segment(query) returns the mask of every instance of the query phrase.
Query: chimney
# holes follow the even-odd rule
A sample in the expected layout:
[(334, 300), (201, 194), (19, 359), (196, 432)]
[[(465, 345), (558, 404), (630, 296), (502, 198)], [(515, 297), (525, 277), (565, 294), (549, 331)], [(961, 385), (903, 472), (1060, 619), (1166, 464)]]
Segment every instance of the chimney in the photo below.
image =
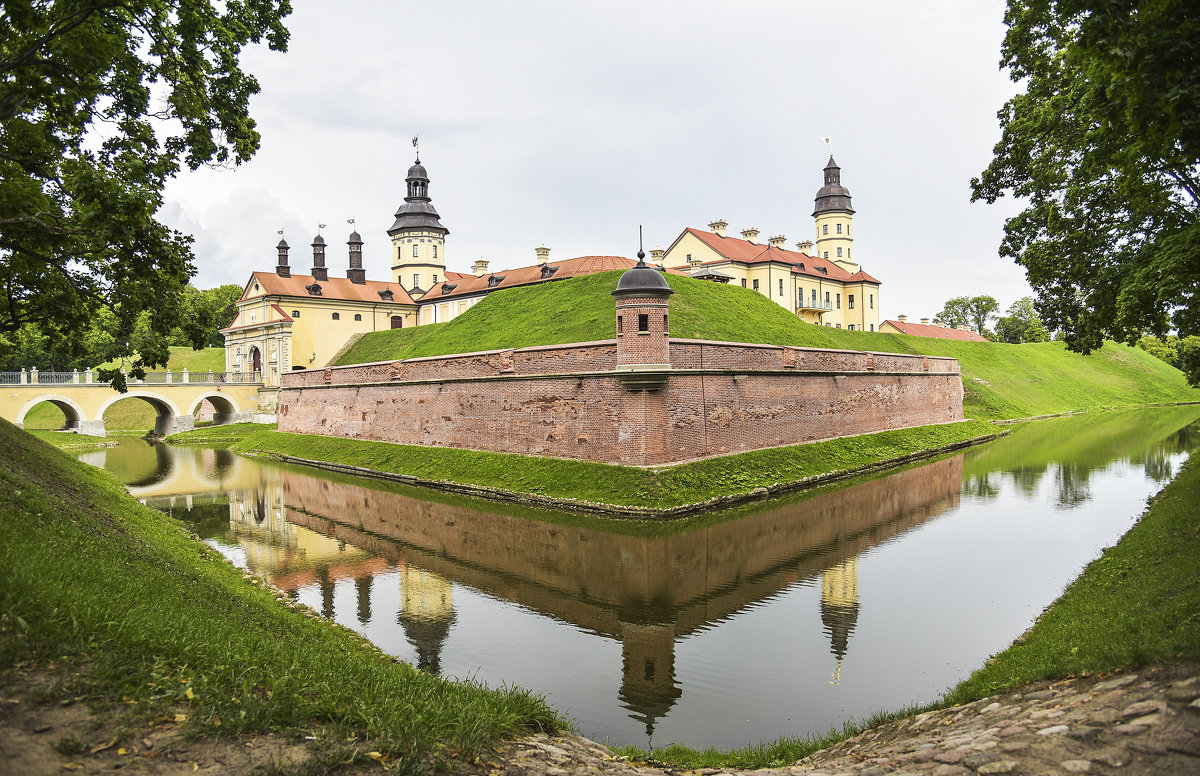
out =
[(770, 247), (781, 249), (785, 249), (786, 239), (782, 234), (769, 238), (769, 243)]
[(693, 256), (692, 254), (688, 254), (687, 257), (691, 269), (696, 270), (701, 268), (702, 263), (702, 259), (698, 256)]
[(810, 240), (803, 240), (796, 243), (798, 251), (807, 255), (812, 255), (813, 242)]
[(277, 245), (278, 259), (276, 270), (278, 276), (286, 278), (290, 277), (290, 268), (288, 262), (288, 255), (289, 247), (285, 240), (281, 239)]
[(543, 245), (537, 248), (536, 247), (537, 261), (538, 266), (545, 265), (548, 261), (550, 249)]
[(661, 268), (663, 266), (665, 258), (665, 251), (659, 247), (651, 250), (650, 254), (651, 254), (652, 263)]
[(481, 277), (487, 273), (489, 262), (481, 257), (481, 258), (474, 263), (472, 267), (472, 272), (477, 277)]
[(753, 244), (757, 244), (758, 232), (757, 228), (752, 227), (742, 230), (741, 234), (743, 239)]
[(325, 265), (325, 242), (319, 233), (314, 239), (312, 244), (313, 252), (313, 266), (312, 275), (315, 281), (328, 281), (328, 274)]
[(929, 325), (929, 321), (930, 319), (926, 317), (924, 317), (920, 319), (921, 326), (922, 325)]
[(722, 238), (726, 236), (726, 231), (728, 223), (722, 219), (718, 219), (709, 223), (710, 230), (718, 236)]
[(897, 320), (902, 324), (907, 322), (907, 316), (905, 315), (899, 315), (898, 317), (897, 315)]
[(362, 266), (362, 248), (363, 242), (358, 232), (353, 230), (348, 240), (349, 252), (349, 268), (347, 272), (347, 277), (352, 283), (361, 285), (366, 283), (365, 271)]

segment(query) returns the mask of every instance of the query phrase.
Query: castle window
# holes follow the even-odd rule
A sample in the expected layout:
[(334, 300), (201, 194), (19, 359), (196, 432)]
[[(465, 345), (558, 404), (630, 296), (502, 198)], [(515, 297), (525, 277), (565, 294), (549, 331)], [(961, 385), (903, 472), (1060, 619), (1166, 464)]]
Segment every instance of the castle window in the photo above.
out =
[(332, 320), (340, 320), (340, 313), (336, 312), (332, 313)]
[(842, 224), (840, 223), (836, 225), (836, 233), (841, 235), (842, 231)]
[(825, 292), (825, 296), (824, 300), (826, 309), (831, 309), (830, 306), (831, 302), (830, 301), (830, 292)]
[(874, 299), (873, 294), (869, 294), (869, 305), (870, 309), (874, 309)]
[(383, 301), (393, 301), (394, 297), (393, 292), (389, 289), (385, 289), (378, 292), (378, 294)]
[(413, 288), (418, 288), (420, 281), (418, 273), (414, 273), (413, 278)]
[(828, 230), (828, 224), (824, 224), (822, 227), (823, 232), (822, 230), (823, 235), (828, 235), (829, 231)]
[(558, 269), (560, 267), (556, 266), (544, 265), (541, 270), (541, 278), (544, 279), (551, 277)]
[(432, 247), (432, 257), (436, 259), (438, 256), (438, 248), (436, 244), (435, 243)]
[(853, 331), (855, 330), (855, 326), (854, 324), (850, 324), (847, 326), (848, 330)]
[(649, 332), (648, 314), (638, 314), (638, 332)]
[(838, 247), (837, 250), (837, 255), (838, 257), (842, 257), (843, 253), (843, 251), (842, 247)]
[(668, 331), (668, 315), (664, 313), (663, 318), (663, 334), (666, 335)]
[(847, 301), (848, 303), (848, 309), (855, 309), (855, 299), (854, 295), (848, 295)]
[(256, 313), (252, 312), (249, 315), (249, 319), (252, 323), (256, 321)]
[(438, 282), (438, 278), (437, 274), (434, 274), (433, 277), (433, 284), (437, 284)]
[(753, 290), (758, 291), (759, 289), (759, 280), (754, 278), (753, 283)]
[(415, 258), (419, 256), (419, 247), (416, 243), (415, 245), (414, 243), (412, 251), (412, 256)]
[(836, 297), (836, 307), (837, 309), (841, 309), (841, 294), (837, 292)]
[(397, 315), (395, 316), (391, 316), (390, 321), (390, 325), (391, 329), (399, 329), (403, 327), (403, 318)]
[(870, 331), (874, 332), (875, 330), (874, 324), (870, 324)]
[(742, 280), (741, 278), (741, 286), (744, 288), (748, 287), (747, 286), (747, 280), (743, 278)]
[(317, 296), (321, 296), (322, 291), (321, 287), (318, 283), (314, 283), (307, 286), (306, 285), (306, 289), (310, 295)]
[(784, 295), (784, 283), (783, 278), (779, 279), (779, 295), (782, 296)]
[(300, 317), (300, 311), (298, 310), (292, 310), (291, 313), (291, 317), (296, 318)]
[(354, 320), (360, 322), (362, 321), (362, 315), (360, 314), (355, 314), (354, 316)]
[(617, 315), (617, 334), (619, 335), (623, 333), (622, 317)]

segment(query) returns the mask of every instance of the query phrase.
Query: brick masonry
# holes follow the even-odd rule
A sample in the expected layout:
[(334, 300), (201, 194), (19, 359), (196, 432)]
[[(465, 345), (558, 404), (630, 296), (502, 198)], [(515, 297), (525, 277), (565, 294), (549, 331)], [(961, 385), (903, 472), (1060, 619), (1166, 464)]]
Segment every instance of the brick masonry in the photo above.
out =
[(655, 465), (877, 431), (962, 420), (962, 383), (956, 359), (910, 355), (669, 339), (670, 369), (660, 390), (629, 390), (620, 381), (617, 340), (463, 354), (294, 372), (283, 377), (279, 401), (279, 429), (285, 431), (412, 444), (563, 457), (632, 465)]

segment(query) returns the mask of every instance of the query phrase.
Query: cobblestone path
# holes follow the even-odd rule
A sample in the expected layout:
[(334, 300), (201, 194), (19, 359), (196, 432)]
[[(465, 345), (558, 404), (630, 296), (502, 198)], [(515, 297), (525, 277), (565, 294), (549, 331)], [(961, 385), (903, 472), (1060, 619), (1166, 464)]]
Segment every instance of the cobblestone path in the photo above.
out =
[[(936, 776), (971, 776), (975, 774), (1126, 774), (1132, 776), (1195, 776), (1200, 773), (1200, 664), (1153, 667), (1142, 671), (1037, 683), (984, 700), (883, 724), (788, 767), (747, 772), (707, 769), (697, 772), (703, 776), (729, 773), (738, 776), (870, 776), (917, 774)], [(660, 776), (682, 771), (655, 768), (614, 758), (607, 749), (582, 737), (541, 737), (505, 746), (492, 772), (504, 776), (559, 776), (586, 773), (620, 776)]]

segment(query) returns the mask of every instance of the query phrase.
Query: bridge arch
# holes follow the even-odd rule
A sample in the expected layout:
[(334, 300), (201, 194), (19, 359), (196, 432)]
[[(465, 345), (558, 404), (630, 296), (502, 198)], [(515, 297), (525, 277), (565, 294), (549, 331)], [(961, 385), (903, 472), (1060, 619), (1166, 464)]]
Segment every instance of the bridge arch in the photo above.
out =
[(194, 416), (203, 402), (207, 400), (213, 407), (214, 412), (213, 419), (213, 425), (222, 425), (236, 422), (239, 418), (241, 411), (235, 401), (227, 394), (217, 391), (211, 391), (199, 395), (192, 403), (188, 411), (188, 416)]
[(194, 426), (191, 415), (183, 416), (174, 401), (162, 394), (144, 390), (130, 389), (127, 393), (115, 395), (101, 404), (97, 414), (97, 419), (102, 421), (105, 413), (110, 406), (125, 399), (136, 398), (144, 400), (155, 409), (157, 417), (154, 430), (155, 436), (165, 436), (185, 430), (191, 430)]
[(66, 421), (61, 430), (78, 430), (83, 422), (87, 420), (86, 413), (78, 403), (68, 397), (58, 394), (44, 394), (33, 399), (24, 405), (18, 413), (15, 423), (18, 427), (23, 428), (26, 416), (33, 408), (44, 402), (49, 401), (59, 408), (64, 414)]

